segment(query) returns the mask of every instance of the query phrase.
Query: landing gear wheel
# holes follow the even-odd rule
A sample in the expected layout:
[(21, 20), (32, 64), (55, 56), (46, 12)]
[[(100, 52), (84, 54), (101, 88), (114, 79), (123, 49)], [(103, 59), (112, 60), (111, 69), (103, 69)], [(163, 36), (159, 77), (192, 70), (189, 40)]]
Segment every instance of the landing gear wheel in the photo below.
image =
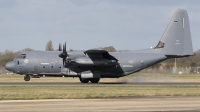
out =
[(89, 81), (89, 79), (85, 78), (80, 78), (78, 79), (82, 82), (80, 83), (88, 83)]
[(25, 81), (29, 81), (30, 80), (30, 76), (29, 75), (25, 75), (24, 78)]
[(98, 83), (100, 79), (101, 78), (91, 78), (90, 81), (92, 83)]

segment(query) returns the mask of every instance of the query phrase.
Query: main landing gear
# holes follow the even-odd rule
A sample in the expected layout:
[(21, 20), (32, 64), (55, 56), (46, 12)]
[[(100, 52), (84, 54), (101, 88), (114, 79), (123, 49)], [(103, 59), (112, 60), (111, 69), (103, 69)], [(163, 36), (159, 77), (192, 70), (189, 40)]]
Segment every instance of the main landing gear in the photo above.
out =
[(29, 81), (30, 80), (30, 76), (29, 75), (25, 75), (24, 78), (25, 81)]
[(80, 78), (78, 79), (82, 82), (80, 83), (88, 83), (90, 81), (92, 83), (98, 83), (100, 79), (101, 78)]

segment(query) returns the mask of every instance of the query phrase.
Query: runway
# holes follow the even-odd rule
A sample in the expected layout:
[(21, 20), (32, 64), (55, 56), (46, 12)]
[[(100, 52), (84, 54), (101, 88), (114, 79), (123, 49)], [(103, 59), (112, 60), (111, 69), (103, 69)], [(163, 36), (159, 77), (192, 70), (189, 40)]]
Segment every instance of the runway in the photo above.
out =
[(92, 83), (86, 83), (88, 84), (77, 82), (0, 82), (0, 86), (200, 86), (200, 83), (187, 83), (171, 82), (156, 82), (140, 83), (134, 83), (118, 82), (104, 82), (100, 83), (102, 82), (96, 84)]
[(3, 112), (12, 112), (10, 111), (19, 112), (28, 112), (32, 111), (37, 112), (45, 112), (43, 111), (54, 112), (66, 111), (68, 112), (72, 111), (81, 112), (98, 112), (96, 111), (103, 112), (101, 111), (110, 112), (131, 112), (135, 111), (136, 112), (148, 112), (152, 111), (156, 112), (161, 111), (165, 111), (186, 112), (195, 112), (193, 111), (199, 112), (200, 110), (200, 97), (144, 97), (142, 98), (138, 98), (108, 99), (70, 99), (40, 100), (16, 100), (0, 101), (0, 110)]

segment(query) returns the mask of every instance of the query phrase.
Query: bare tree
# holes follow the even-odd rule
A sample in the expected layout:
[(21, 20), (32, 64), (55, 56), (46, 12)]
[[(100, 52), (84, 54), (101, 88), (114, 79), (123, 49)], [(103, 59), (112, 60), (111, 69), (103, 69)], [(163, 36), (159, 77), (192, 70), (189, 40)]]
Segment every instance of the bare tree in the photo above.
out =
[(110, 47), (103, 47), (103, 48), (101, 47), (99, 48), (105, 50), (109, 52), (116, 52), (116, 49), (112, 46), (108, 46)]
[(20, 51), (23, 52), (34, 51), (34, 50), (30, 48), (26, 48)]
[(118, 50), (118, 52), (130, 52), (131, 50), (126, 49), (124, 50)]
[(53, 45), (51, 40), (47, 42), (46, 47), (46, 51), (53, 51), (54, 50)]

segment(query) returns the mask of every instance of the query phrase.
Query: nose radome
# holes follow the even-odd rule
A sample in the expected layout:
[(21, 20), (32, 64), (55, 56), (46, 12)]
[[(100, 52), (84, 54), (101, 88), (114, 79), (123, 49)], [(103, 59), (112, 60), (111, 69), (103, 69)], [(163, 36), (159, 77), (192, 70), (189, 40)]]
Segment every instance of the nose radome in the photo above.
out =
[(15, 63), (13, 61), (9, 61), (11, 62), (7, 62), (5, 65), (5, 68), (10, 71), (13, 71), (14, 73), (15, 69)]

